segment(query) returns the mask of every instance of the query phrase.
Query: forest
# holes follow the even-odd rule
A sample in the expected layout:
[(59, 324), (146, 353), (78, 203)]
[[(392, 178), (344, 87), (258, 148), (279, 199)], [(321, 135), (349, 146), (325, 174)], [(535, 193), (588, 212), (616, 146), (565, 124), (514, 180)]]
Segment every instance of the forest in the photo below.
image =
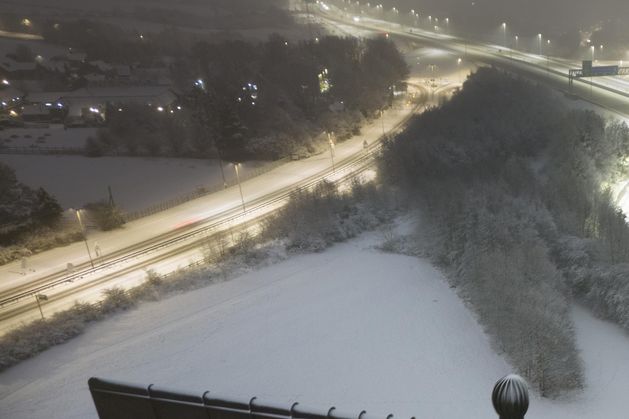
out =
[(107, 126), (87, 144), (87, 154), (91, 156), (106, 154), (155, 155), (205, 157), (212, 156), (234, 161), (249, 159), (277, 159), (293, 153), (306, 155), (314, 153), (325, 144), (325, 132), (333, 132), (338, 142), (358, 133), (365, 118), (373, 118), (381, 108), (389, 106), (394, 88), (402, 89), (408, 71), (406, 63), (394, 44), (383, 37), (360, 40), (348, 38), (328, 37), (304, 42), (290, 42), (276, 35), (261, 44), (233, 41), (195, 44), (186, 56), (175, 63), (172, 70), (183, 94), (179, 106), (160, 112), (145, 106), (126, 106), (123, 111), (117, 113), (114, 105), (107, 113)]
[(629, 129), (625, 123), (604, 119), (592, 111), (570, 109), (564, 100), (547, 89), (491, 68), (481, 68), (465, 82), (462, 90), (446, 103), (415, 118), (405, 132), (387, 145), (379, 163), (383, 183), (408, 195), (421, 220), (416, 237), (417, 245), (450, 275), (451, 284), (471, 306), (490, 335), (497, 350), (507, 355), (513, 365), (535, 385), (543, 396), (553, 397), (564, 391), (581, 388), (583, 384), (583, 371), (575, 341), (570, 309), (572, 302), (585, 304), (601, 317), (615, 321), (629, 331), (629, 230), (624, 213), (616, 207), (608, 185), (627, 177), (626, 157), (629, 152)]

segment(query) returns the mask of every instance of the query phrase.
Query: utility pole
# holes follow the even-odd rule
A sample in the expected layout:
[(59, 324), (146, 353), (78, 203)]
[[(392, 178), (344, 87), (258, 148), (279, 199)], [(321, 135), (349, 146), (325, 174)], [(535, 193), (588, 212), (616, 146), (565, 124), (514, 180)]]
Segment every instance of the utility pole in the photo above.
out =
[(40, 302), (40, 300), (46, 301), (48, 300), (48, 296), (44, 294), (35, 294), (34, 296), (36, 300), (37, 304), (42, 320), (46, 320), (45, 319)]
[(85, 245), (87, 251), (91, 266), (93, 268), (95, 267), (93, 261), (89, 247), (87, 240), (87, 233), (82, 221), (80, 213), (80, 210), (76, 210), (77, 219), (78, 219)]
[(331, 160), (332, 164), (333, 173), (335, 172), (335, 168), (334, 155), (335, 157), (334, 143), (331, 135), (328, 131), (327, 133), (328, 141), (330, 149)]
[(235, 170), (240, 193), (243, 211), (243, 213), (246, 213), (246, 210), (244, 198), (239, 175), (239, 169), (240, 163), (234, 163), (234, 168)]

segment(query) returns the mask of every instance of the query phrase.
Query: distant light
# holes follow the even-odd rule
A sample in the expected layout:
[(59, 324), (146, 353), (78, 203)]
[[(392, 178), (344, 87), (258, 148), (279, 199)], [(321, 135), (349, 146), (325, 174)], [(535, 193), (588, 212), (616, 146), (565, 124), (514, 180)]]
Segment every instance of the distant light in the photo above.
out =
[(178, 105), (177, 107), (176, 105), (177, 110), (181, 110), (182, 108), (182, 107)]
[(357, 16), (354, 16), (353, 19), (354, 22), (359, 22), (360, 20), (361, 19)]
[(19, 115), (14, 111), (14, 110), (10, 110), (9, 113), (10, 116), (15, 117)]
[(124, 110), (122, 108), (118, 108), (118, 112), (122, 112)]
[(158, 110), (156, 111), (163, 112), (164, 110), (165, 109), (161, 106), (158, 106), (156, 109)]
[(58, 108), (63, 108), (63, 104), (58, 102), (56, 105)]
[(21, 24), (26, 27), (30, 27), (32, 26), (32, 22), (28, 18), (24, 18), (23, 20), (22, 18)]
[(141, 34), (140, 33), (139, 38), (143, 40), (144, 38), (145, 37)]
[(286, 46), (288, 46), (288, 41), (285, 41), (284, 44)]
[(3, 101), (0, 103), (4, 106), (7, 106), (7, 103), (4, 101)]
[(45, 104), (46, 107), (51, 107), (52, 105), (53, 104), (48, 102), (46, 103)]
[(8, 85), (10, 84), (8, 80), (6, 79), (2, 79), (1, 83), (4, 85)]

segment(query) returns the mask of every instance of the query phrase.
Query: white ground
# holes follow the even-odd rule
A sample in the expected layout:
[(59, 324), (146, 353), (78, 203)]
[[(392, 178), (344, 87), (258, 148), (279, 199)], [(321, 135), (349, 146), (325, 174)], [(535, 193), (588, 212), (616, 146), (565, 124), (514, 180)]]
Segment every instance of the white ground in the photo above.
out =
[(97, 132), (96, 128), (78, 128), (64, 129), (63, 124), (51, 124), (53, 125), (33, 128), (11, 128), (0, 131), (0, 143), (4, 143), (7, 147), (52, 148), (83, 148), (88, 137), (96, 137)]
[[(84, 204), (108, 198), (107, 185), (111, 186), (116, 203), (127, 211), (140, 210), (152, 205), (187, 194), (201, 187), (207, 188), (223, 184), (218, 161), (212, 160), (168, 158), (112, 157), (89, 158), (81, 156), (37, 155), (0, 155), (0, 161), (14, 168), (20, 181), (32, 187), (42, 187), (57, 198), (63, 208), (81, 208)], [(242, 175), (263, 165), (258, 162), (247, 162), (242, 165)], [(223, 170), (228, 181), (235, 176), (234, 170), (226, 165)]]
[[(268, 401), (287, 403), (296, 401), (323, 408), (331, 405), (358, 412), (362, 409), (379, 416), (391, 412), (397, 417), (440, 418), (494, 418), (489, 397), (494, 380), (511, 371), (509, 365), (493, 352), (483, 331), (439, 273), (425, 261), (410, 257), (380, 253), (371, 247), (381, 238), (376, 232), (319, 254), (299, 256), (235, 279), (155, 303), (148, 303), (90, 328), (84, 335), (0, 374), (0, 418), (88, 418), (96, 416), (87, 387), (87, 378), (97, 376), (140, 383), (153, 383), (194, 392), (210, 390), (244, 399), (256, 395)], [(571, 401), (551, 402), (534, 398), (528, 417), (541, 419), (588, 419), (621, 417), (625, 407), (625, 392), (629, 385), (629, 338), (616, 327), (591, 318), (584, 310), (575, 310), (577, 332), (586, 365), (587, 389)]]

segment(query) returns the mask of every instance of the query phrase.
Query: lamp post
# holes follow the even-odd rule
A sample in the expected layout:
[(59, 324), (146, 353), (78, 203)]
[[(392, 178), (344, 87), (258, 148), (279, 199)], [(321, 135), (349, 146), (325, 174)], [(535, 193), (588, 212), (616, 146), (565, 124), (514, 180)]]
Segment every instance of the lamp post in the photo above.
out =
[(245, 203), (239, 175), (239, 167), (242, 163), (233, 163), (237, 179), (241, 200), (243, 211), (244, 214), (246, 211)]
[(538, 40), (538, 55), (542, 56), (542, 35), (540, 32), (537, 36)]
[(83, 235), (85, 246), (87, 251), (91, 266), (93, 268), (95, 267), (93, 261), (89, 247), (87, 240), (87, 233), (82, 221), (80, 211), (82, 210), (76, 210), (76, 215)]
[[(590, 70), (590, 93), (591, 99), (593, 96), (593, 72), (591, 68)], [(594, 58), (595, 48), (593, 45), (590, 47), (591, 51), (591, 59), (592, 63), (591, 67), (592, 67), (594, 63)]]
[(506, 49), (507, 47), (506, 34), (506, 30), (507, 26), (506, 22), (503, 22), (501, 26), (502, 27), (503, 35), (503, 44)]
[(331, 160), (332, 165), (333, 173), (335, 172), (335, 164), (334, 160), (335, 154), (335, 148), (331, 133), (329, 132), (327, 132), (328, 142), (330, 150)]

